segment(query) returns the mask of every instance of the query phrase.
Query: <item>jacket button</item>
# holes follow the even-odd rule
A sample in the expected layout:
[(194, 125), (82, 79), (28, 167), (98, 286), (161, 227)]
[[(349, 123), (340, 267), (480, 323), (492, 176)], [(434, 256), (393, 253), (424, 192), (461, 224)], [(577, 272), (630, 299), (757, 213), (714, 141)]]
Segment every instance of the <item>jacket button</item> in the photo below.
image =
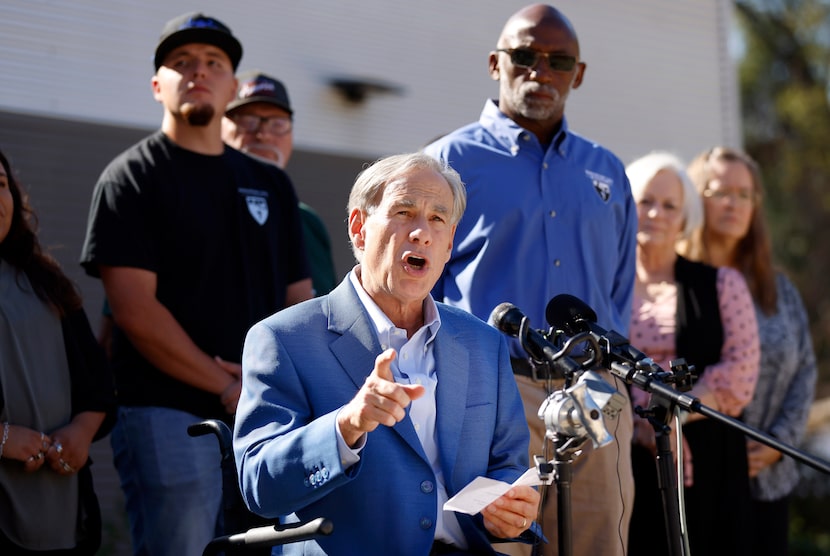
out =
[(420, 484), (420, 488), (423, 493), (428, 494), (432, 493), (434, 489), (434, 485), (431, 481), (427, 480), (425, 480)]
[(433, 524), (432, 520), (426, 517), (422, 517), (420, 520), (420, 525), (421, 529), (426, 530), (431, 528)]

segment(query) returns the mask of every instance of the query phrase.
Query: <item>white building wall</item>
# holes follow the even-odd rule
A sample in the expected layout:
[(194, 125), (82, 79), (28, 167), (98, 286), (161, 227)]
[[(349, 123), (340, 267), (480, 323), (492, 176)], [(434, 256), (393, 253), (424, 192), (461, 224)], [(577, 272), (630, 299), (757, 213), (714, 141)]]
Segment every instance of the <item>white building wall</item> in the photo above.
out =
[[(296, 143), (302, 149), (368, 157), (417, 148), (433, 137), (476, 119), (487, 96), (497, 96), (497, 84), (487, 75), (487, 58), (507, 17), (529, 1), (525, 0), (360, 0), (312, 0), (292, 3), (286, 0), (73, 0), (3, 0), (0, 6), (0, 110), (153, 129), (159, 126), (162, 111), (151, 97), (152, 54), (164, 22), (183, 12), (199, 10), (228, 24), (245, 46), (240, 70), (256, 68), (277, 75), (287, 84), (296, 112)], [(616, 151), (625, 162), (656, 148), (668, 148), (688, 158), (713, 143), (741, 144), (735, 75), (727, 48), (732, 6), (728, 0), (561, 0), (554, 3), (574, 21), (588, 68), (584, 85), (570, 96), (567, 112), (572, 128)], [(402, 86), (404, 94), (371, 96), (364, 104), (353, 105), (340, 98), (326, 83), (334, 76), (369, 77)]]

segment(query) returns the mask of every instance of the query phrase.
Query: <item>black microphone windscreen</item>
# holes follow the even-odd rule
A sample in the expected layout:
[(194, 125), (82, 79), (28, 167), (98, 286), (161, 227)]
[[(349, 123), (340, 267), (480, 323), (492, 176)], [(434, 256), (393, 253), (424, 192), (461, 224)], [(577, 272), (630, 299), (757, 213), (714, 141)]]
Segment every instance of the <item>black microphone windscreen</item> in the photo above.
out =
[(595, 323), (597, 319), (595, 311), (587, 304), (577, 297), (567, 294), (559, 294), (551, 299), (546, 308), (546, 319), (551, 326), (562, 330), (567, 334), (572, 335), (586, 330), (585, 321)]
[(493, 309), (489, 318), (489, 322), (502, 332), (510, 336), (518, 337), (521, 324), (524, 316), (520, 310), (512, 304), (508, 302), (503, 302)]

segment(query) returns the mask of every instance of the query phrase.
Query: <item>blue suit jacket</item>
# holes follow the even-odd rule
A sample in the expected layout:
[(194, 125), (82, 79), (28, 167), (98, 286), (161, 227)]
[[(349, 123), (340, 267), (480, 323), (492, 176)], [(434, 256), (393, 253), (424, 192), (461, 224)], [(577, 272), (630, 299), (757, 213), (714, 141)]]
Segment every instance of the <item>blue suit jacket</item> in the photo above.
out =
[[(282, 546), (285, 554), (428, 555), (434, 539), (437, 507), (435, 477), (408, 416), (392, 428), (380, 426), (368, 435), (359, 463), (344, 469), (338, 453), (335, 416), (339, 409), (352, 399), (373, 369), (375, 357), (382, 351), (374, 328), (348, 278), (329, 294), (286, 309), (256, 324), (248, 333), (243, 352), (243, 387), (235, 422), (234, 447), (243, 495), (250, 510), (267, 517), (288, 516), (287, 521), (329, 517), (335, 530), (329, 537)], [(442, 323), (434, 344), (438, 382), (436, 392), (436, 433), (448, 495), (452, 496), (479, 475), (512, 482), (528, 469), (528, 430), (523, 408), (511, 370), (506, 340), (501, 333), (466, 312), (438, 303)], [(457, 515), (472, 553), (493, 554), (480, 516)]]

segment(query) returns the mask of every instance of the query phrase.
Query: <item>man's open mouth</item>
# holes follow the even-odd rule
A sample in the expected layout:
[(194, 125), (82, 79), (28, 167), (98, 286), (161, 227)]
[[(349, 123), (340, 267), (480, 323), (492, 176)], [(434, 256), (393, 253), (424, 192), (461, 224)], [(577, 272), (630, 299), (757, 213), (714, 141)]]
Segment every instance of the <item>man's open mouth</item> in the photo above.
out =
[(424, 267), (426, 263), (426, 259), (413, 255), (411, 255), (406, 258), (407, 263), (411, 266), (419, 269)]

